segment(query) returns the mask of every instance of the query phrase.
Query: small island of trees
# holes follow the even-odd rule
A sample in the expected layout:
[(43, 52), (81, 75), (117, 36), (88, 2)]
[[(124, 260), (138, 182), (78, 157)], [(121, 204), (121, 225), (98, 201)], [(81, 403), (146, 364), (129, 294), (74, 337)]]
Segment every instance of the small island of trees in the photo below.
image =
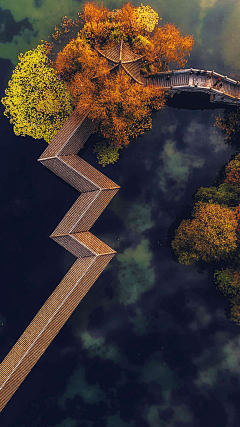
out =
[(163, 108), (166, 100), (165, 91), (158, 87), (147, 87), (134, 80), (130, 75), (121, 69), (117, 72), (112, 70), (107, 59), (98, 52), (107, 50), (123, 41), (134, 54), (142, 58), (141, 74), (146, 75), (169, 69), (169, 66), (183, 67), (193, 46), (193, 36), (182, 36), (179, 29), (173, 24), (158, 25), (159, 18), (157, 13), (149, 6), (134, 7), (130, 2), (117, 9), (112, 11), (100, 4), (93, 2), (86, 2), (75, 20), (63, 18), (60, 28), (56, 28), (50, 39), (37, 47), (19, 56), (19, 62), (14, 70), (6, 92), (6, 96), (1, 100), (5, 107), (5, 114), (13, 125), (14, 134), (23, 136), (28, 135), (36, 139), (44, 138), (46, 142), (50, 143), (76, 106), (84, 110), (90, 109), (89, 116), (98, 123), (96, 130), (98, 134), (97, 142), (94, 148), (99, 164), (104, 165), (117, 161), (119, 157), (119, 150), (128, 146), (129, 142), (151, 128), (153, 112)]
[(240, 326), (240, 155), (239, 153), (224, 167), (219, 176), (218, 181), (215, 185), (208, 187), (200, 187), (193, 198), (193, 204), (192, 219), (183, 219), (174, 233), (174, 237), (171, 243), (175, 260), (180, 263), (188, 266), (194, 262), (202, 262), (211, 267), (215, 266), (214, 277), (214, 281), (220, 291), (228, 298), (229, 304), (229, 318)]

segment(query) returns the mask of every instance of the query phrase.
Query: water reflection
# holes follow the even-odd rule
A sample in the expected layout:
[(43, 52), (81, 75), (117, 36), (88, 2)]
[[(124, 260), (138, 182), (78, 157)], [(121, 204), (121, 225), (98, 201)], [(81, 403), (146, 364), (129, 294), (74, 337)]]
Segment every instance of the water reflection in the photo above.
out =
[[(90, 149), (84, 152), (84, 158), (123, 187), (93, 227), (93, 233), (117, 250), (118, 254), (94, 286), (7, 406), (2, 414), (1, 427), (59, 426), (136, 427), (215, 426), (222, 427), (239, 425), (239, 382), (240, 376), (239, 347), (240, 337), (239, 328), (225, 317), (226, 300), (214, 287), (206, 272), (199, 271), (193, 266), (186, 267), (173, 262), (168, 241), (168, 229), (185, 207), (191, 208), (192, 196), (199, 186), (210, 186), (222, 165), (227, 163), (234, 151), (226, 145), (214, 126), (213, 110), (166, 108), (155, 116), (152, 129), (122, 152), (120, 161), (103, 169), (97, 165), (95, 156)], [(7, 119), (1, 115), (2, 147), (1, 180), (1, 288), (0, 311), (5, 318), (7, 326), (1, 333), (1, 353), (3, 357), (69, 268), (75, 259), (47, 237), (77, 197), (77, 193), (69, 186), (45, 169), (36, 161), (45, 147), (45, 142), (15, 137)], [(182, 1), (180, 9), (178, 0), (156, 3), (156, 8), (165, 21), (174, 22), (186, 32), (196, 36), (197, 42), (189, 66), (212, 69), (228, 75), (236, 72), (238, 46), (231, 42), (231, 29), (236, 29), (234, 13), (238, 7), (238, 1), (226, 2)], [(1, 57), (16, 59), (18, 50), (27, 50), (47, 35), (63, 14), (73, 15), (79, 7), (79, 2), (72, 2), (47, 0), (38, 8), (26, 0), (20, 3), (2, 0), (1, 8), (10, 9), (16, 23), (27, 16), (38, 35), (27, 44), (25, 37), (15, 36), (12, 43), (1, 45)], [(10, 76), (9, 62), (4, 62), (1, 71), (6, 83)], [(234, 51), (236, 65), (230, 66)], [(215, 14), (223, 20), (209, 20)], [(223, 31), (228, 33), (227, 38), (222, 38)], [(21, 46), (16, 48), (16, 40)], [(227, 47), (230, 53), (225, 55)]]

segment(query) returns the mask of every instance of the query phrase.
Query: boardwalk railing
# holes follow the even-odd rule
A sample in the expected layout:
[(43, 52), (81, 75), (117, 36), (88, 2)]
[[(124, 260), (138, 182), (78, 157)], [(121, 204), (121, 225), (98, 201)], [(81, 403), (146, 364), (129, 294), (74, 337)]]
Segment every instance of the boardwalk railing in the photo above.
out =
[(159, 86), (168, 89), (170, 93), (193, 92), (197, 93), (198, 92), (206, 93), (210, 95), (210, 101), (213, 103), (223, 103), (229, 105), (240, 105), (240, 82), (234, 80), (213, 71), (203, 70), (202, 69), (190, 69), (186, 69), (162, 72), (145, 77), (145, 84), (148, 86)]

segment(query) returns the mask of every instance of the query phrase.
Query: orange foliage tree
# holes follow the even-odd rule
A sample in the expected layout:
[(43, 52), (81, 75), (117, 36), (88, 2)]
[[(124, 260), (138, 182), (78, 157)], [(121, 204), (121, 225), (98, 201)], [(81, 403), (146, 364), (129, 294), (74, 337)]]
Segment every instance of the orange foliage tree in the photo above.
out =
[(240, 154), (237, 154), (234, 159), (229, 162), (225, 168), (225, 173), (226, 175), (224, 183), (225, 182), (228, 184), (236, 186), (240, 186)]
[(152, 123), (151, 112), (159, 109), (164, 105), (165, 99), (164, 92), (159, 88), (144, 87), (136, 83), (133, 83), (131, 77), (127, 75), (124, 71), (120, 71), (116, 76), (109, 76), (104, 80), (104, 84), (98, 87), (97, 97), (93, 96), (91, 105), (90, 116), (93, 120), (99, 121), (99, 130), (102, 136), (110, 142), (120, 148), (128, 145), (130, 140), (135, 138), (151, 128)]
[(69, 19), (64, 15), (60, 28), (55, 27), (55, 31), (52, 36), (52, 42), (45, 42), (46, 47), (49, 55), (55, 45), (65, 45), (68, 40), (80, 36), (93, 47), (105, 47), (117, 42), (123, 38), (135, 52), (144, 54), (149, 65), (154, 65), (154, 71), (161, 71), (167, 67), (171, 63), (180, 67), (184, 66), (191, 51), (194, 43), (193, 37), (188, 35), (182, 36), (180, 30), (173, 24), (168, 24), (158, 27), (158, 14), (149, 6), (134, 7), (131, 2), (124, 4), (120, 9), (116, 9), (112, 11), (100, 4), (93, 2), (85, 2), (82, 11), (75, 20)]
[(236, 234), (238, 242), (240, 242), (240, 203), (239, 205), (235, 207), (235, 212), (238, 223), (236, 230)]
[(170, 63), (174, 66), (182, 67), (186, 64), (187, 58), (191, 51), (194, 43), (193, 37), (188, 35), (184, 36), (186, 37), (181, 36), (180, 30), (173, 24), (167, 24), (163, 26), (156, 29), (151, 40), (152, 43), (146, 51), (146, 57), (150, 64), (154, 67), (152, 72), (157, 72), (160, 70), (168, 68)]
[(106, 58), (98, 57), (97, 52), (92, 49), (80, 38), (71, 40), (57, 56), (54, 66), (57, 72), (66, 82), (68, 87), (76, 102), (83, 109), (88, 109), (91, 105), (89, 116), (99, 123), (98, 129), (103, 137), (111, 144), (113, 144), (120, 148), (128, 145), (130, 140), (135, 138), (151, 128), (152, 123), (151, 116), (152, 111), (160, 109), (165, 104), (165, 95), (163, 90), (159, 88), (145, 87), (133, 81), (131, 77), (123, 71), (114, 74), (110, 74)]
[[(77, 105), (90, 110), (89, 116), (94, 120), (98, 121), (98, 130), (101, 136), (100, 142), (97, 146), (104, 151), (104, 159), (108, 146), (112, 156), (118, 156), (118, 149), (128, 145), (130, 140), (140, 135), (150, 128), (152, 124), (151, 113), (155, 110), (162, 108), (165, 103), (165, 92), (159, 88), (144, 87), (135, 81), (125, 72), (110, 72), (110, 65), (106, 59), (99, 56), (96, 50), (113, 46), (122, 40), (130, 47), (133, 52), (145, 57), (145, 71), (161, 71), (168, 62), (174, 62), (182, 66), (194, 44), (191, 36), (182, 37), (179, 30), (173, 25), (168, 24), (160, 31), (156, 28), (158, 21), (158, 14), (149, 6), (135, 7), (129, 2), (118, 9), (111, 11), (107, 8), (94, 2), (86, 2), (83, 6), (83, 10), (76, 21), (68, 20), (65, 16), (60, 29), (56, 29), (53, 38), (59, 41), (78, 27), (78, 34), (58, 52), (52, 64), (57, 74), (64, 79)], [(48, 44), (49, 53), (52, 45)], [(118, 148), (113, 150), (112, 146)]]
[(224, 260), (225, 268), (220, 270), (216, 270), (214, 274), (214, 281), (220, 291), (228, 298), (230, 304), (229, 319), (240, 325), (240, 253), (239, 249), (240, 245), (240, 154), (237, 154), (225, 167), (221, 174), (221, 178), (218, 185), (204, 188), (200, 187), (193, 198), (194, 202), (193, 219), (183, 220), (180, 225), (175, 231), (175, 236), (172, 242), (172, 247), (175, 253), (178, 262), (186, 265), (190, 264), (194, 261), (202, 260), (208, 262)]
[[(76, 95), (77, 85), (79, 93), (83, 90), (86, 90), (90, 97), (91, 92), (88, 88), (82, 89), (83, 84), (91, 86), (91, 81), (98, 76), (108, 73), (109, 69), (106, 59), (102, 57), (94, 50), (79, 36), (71, 40), (58, 54), (53, 64), (53, 66), (58, 74), (68, 83), (74, 95)], [(75, 80), (74, 84), (71, 83)]]
[(237, 241), (236, 230), (238, 223), (234, 209), (217, 204), (205, 203), (196, 203), (192, 213), (193, 220), (183, 220), (175, 232), (175, 236), (171, 244), (177, 258), (178, 262), (187, 265), (191, 264), (194, 261), (202, 260), (206, 262), (217, 261), (228, 258), (237, 248)]

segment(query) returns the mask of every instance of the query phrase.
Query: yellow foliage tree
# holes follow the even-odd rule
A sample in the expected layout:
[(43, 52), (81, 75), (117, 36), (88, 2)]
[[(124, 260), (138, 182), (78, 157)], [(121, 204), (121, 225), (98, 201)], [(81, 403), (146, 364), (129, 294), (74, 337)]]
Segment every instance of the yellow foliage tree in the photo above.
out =
[(152, 9), (149, 5), (145, 6), (142, 3), (141, 6), (136, 8), (135, 11), (136, 20), (136, 24), (139, 29), (139, 31), (145, 31), (149, 33), (153, 32), (153, 31), (158, 24), (159, 18), (158, 14)]
[(179, 263), (188, 265), (195, 261), (202, 260), (206, 262), (217, 261), (228, 258), (237, 248), (237, 240), (236, 231), (238, 223), (234, 209), (214, 203), (202, 203), (200, 202), (195, 204), (192, 214), (193, 220), (183, 220), (175, 232), (175, 236), (171, 244)]
[(100, 164), (104, 167), (109, 164), (114, 164), (119, 158), (119, 147), (115, 146), (116, 145), (111, 144), (106, 140), (99, 138), (98, 142), (95, 145), (93, 151), (94, 152), (96, 153), (98, 162)]
[(23, 136), (28, 135), (36, 139), (44, 138), (49, 144), (73, 110), (73, 102), (72, 97), (65, 83), (57, 76), (52, 68), (48, 66), (48, 59), (45, 52), (45, 47), (39, 44), (36, 49), (28, 51), (23, 55), (18, 56), (20, 61), (14, 70), (11, 79), (5, 92), (6, 96), (1, 100), (5, 108), (4, 114), (10, 118), (10, 123), (13, 123), (14, 134)]

